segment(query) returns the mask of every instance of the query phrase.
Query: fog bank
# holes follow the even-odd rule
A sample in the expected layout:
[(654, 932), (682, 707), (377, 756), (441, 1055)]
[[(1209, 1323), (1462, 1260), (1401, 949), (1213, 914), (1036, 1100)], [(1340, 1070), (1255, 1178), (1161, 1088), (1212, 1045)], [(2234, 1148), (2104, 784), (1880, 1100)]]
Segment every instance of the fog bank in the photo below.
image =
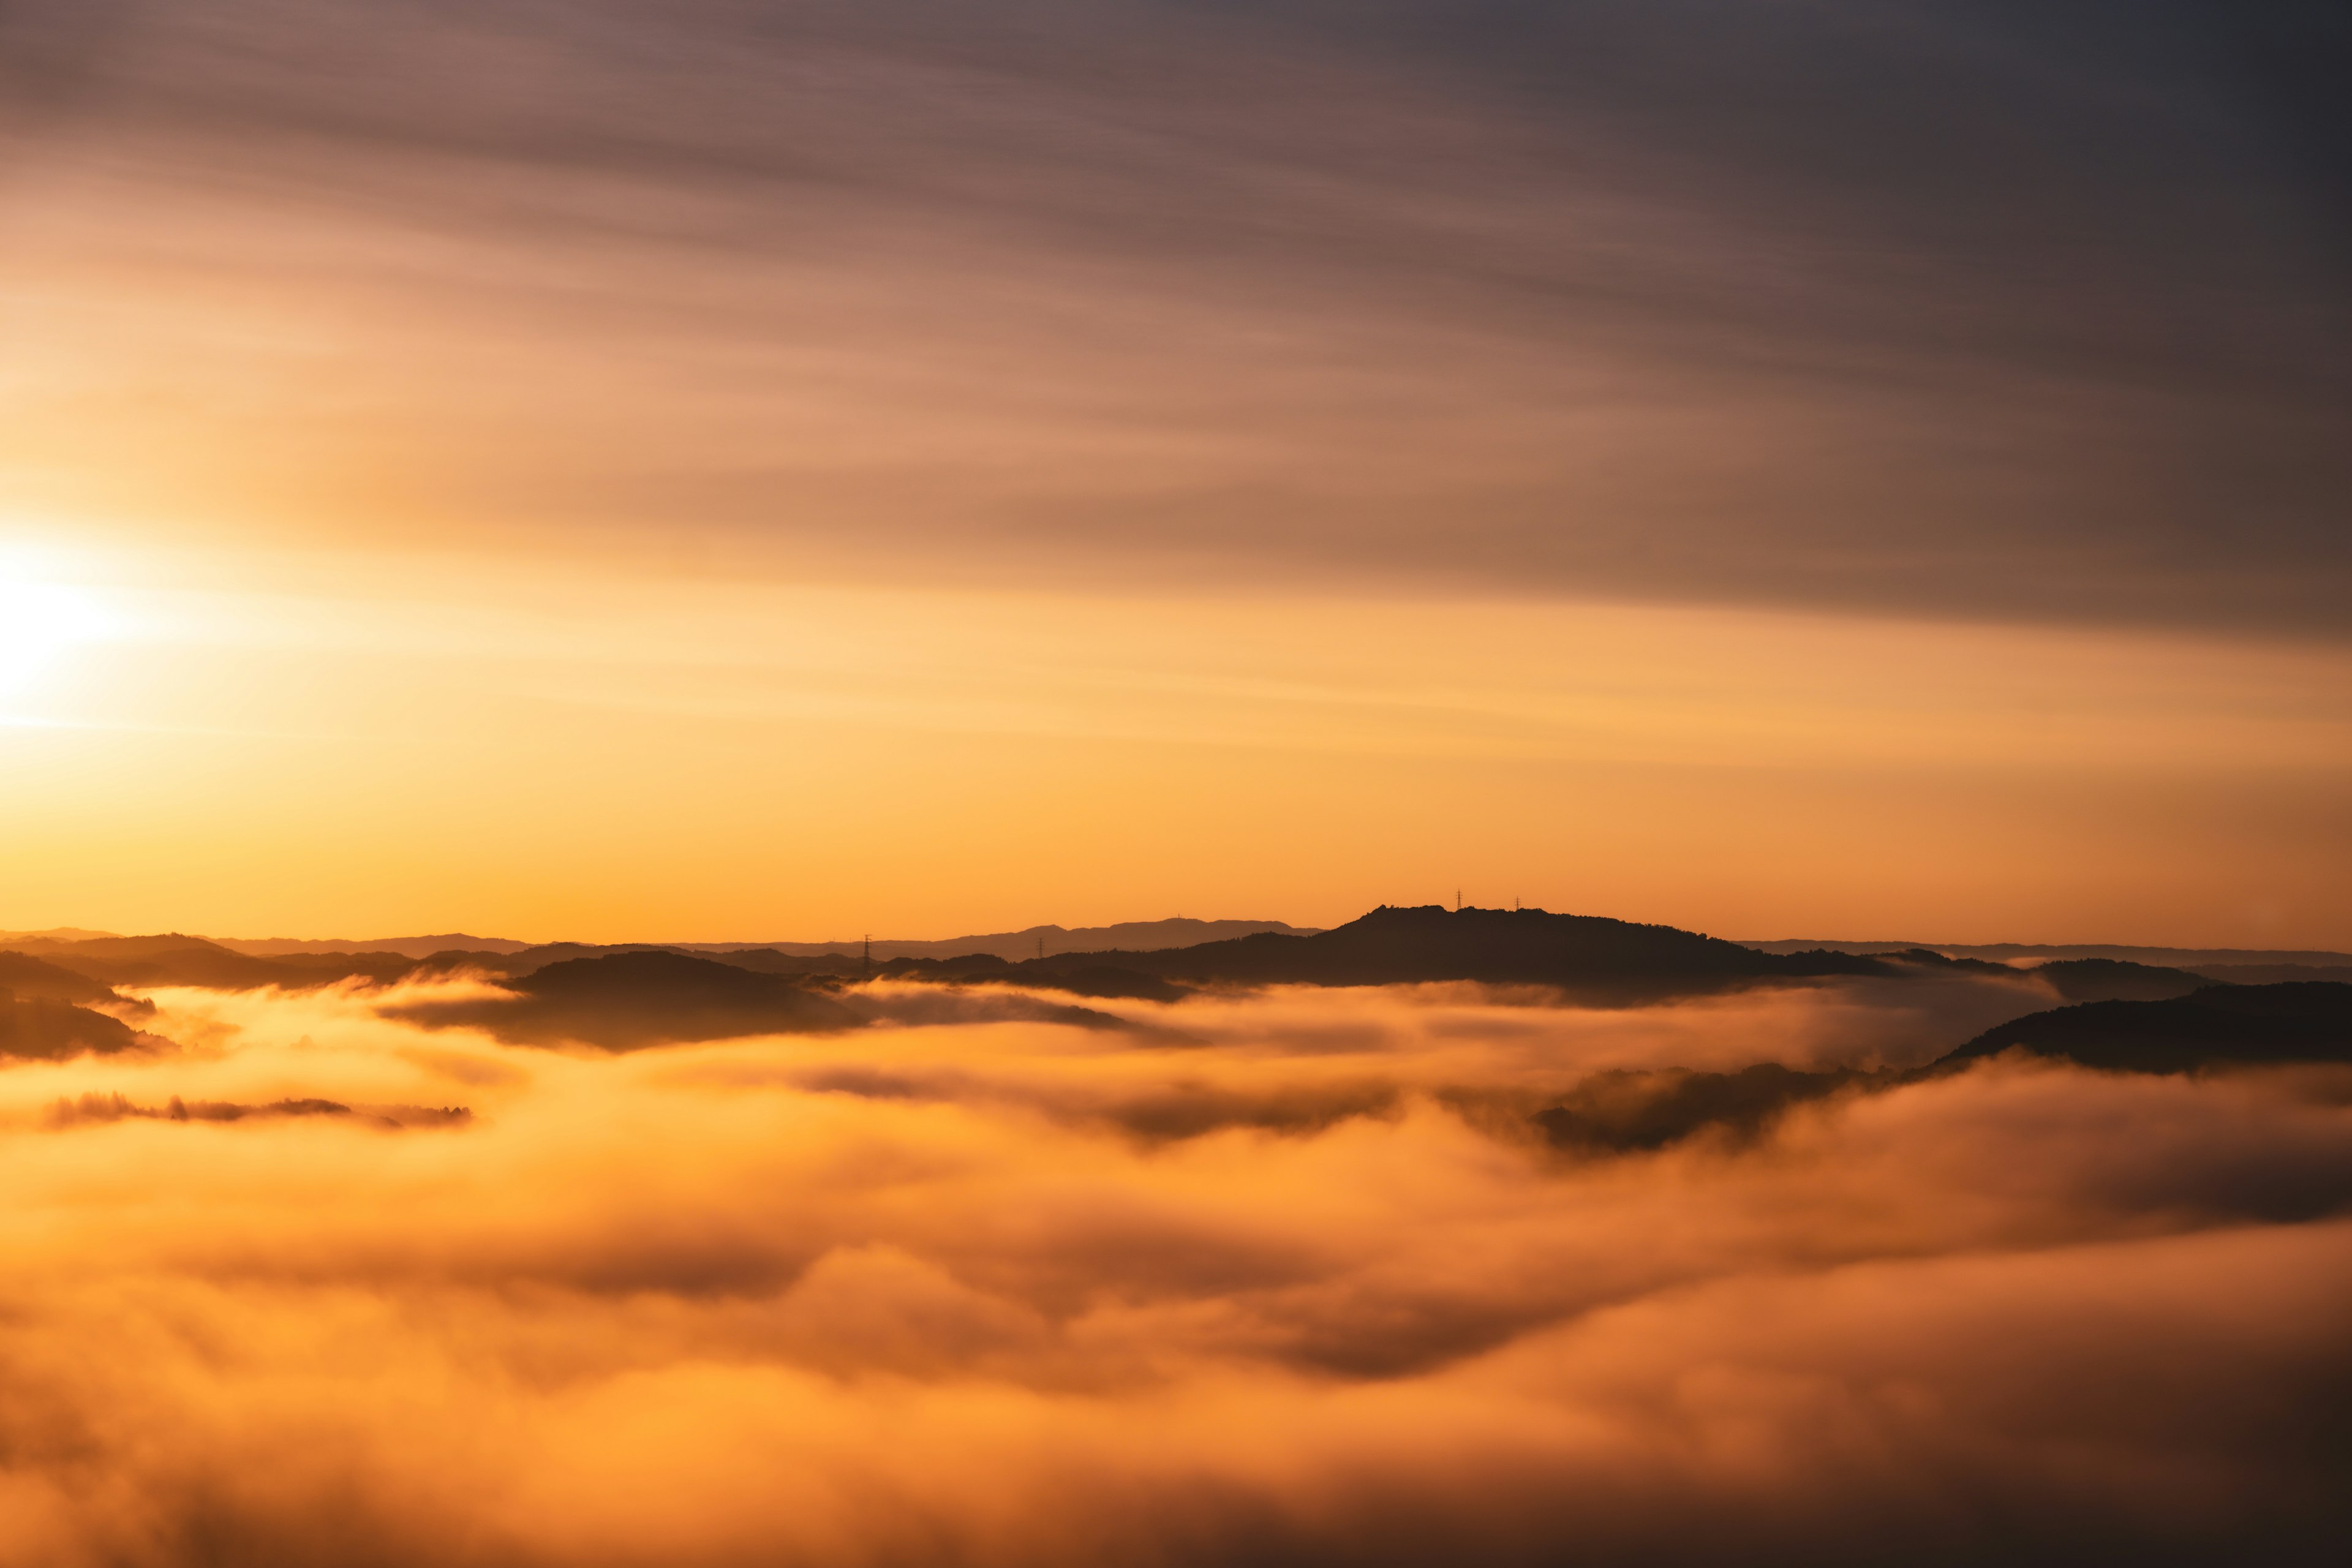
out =
[[(1635, 1155), (1556, 1149), (1528, 1118), (1602, 1068), (1814, 1061), (1865, 1050), (1853, 995), (1819, 990), (1608, 1015), (1530, 1008), (1447, 987), (1108, 1006), (1160, 1035), (1009, 1016), (602, 1055), (389, 1021), (381, 994), (155, 994), (177, 1053), (26, 1064), (0, 1073), (10, 1270), (0, 1292), (0, 1563), (42, 1564), (1156, 1563), (1968, 1561), (2324, 1559), (2342, 1536), (2352, 1352), (2352, 1076), (2330, 1069), (2129, 1079), (2000, 1060), (1957, 1077), (1805, 1103), (1750, 1138), (1700, 1135)], [(120, 1094), (127, 1104), (466, 1106), (466, 1118), (52, 1116), (57, 1100)]]

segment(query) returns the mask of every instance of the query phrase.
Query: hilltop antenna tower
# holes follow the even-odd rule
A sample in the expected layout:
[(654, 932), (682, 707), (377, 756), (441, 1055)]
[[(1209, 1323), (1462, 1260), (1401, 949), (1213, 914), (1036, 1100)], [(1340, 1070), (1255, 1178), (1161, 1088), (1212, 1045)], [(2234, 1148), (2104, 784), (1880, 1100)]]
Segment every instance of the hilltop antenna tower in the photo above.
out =
[(1461, 891), (1457, 889), (1454, 903), (1454, 912), (1460, 912), (1463, 902), (1463, 896)]
[(870, 932), (863, 938), (863, 972), (870, 975), (872, 966)]

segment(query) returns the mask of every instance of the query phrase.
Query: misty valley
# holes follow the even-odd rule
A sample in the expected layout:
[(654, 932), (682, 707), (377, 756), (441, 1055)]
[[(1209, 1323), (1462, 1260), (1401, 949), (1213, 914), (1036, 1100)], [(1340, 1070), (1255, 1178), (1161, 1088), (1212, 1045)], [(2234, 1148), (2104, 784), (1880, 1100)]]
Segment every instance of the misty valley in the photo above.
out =
[(2047, 1543), (2095, 1538), (2157, 1563), (2252, 1541), (2273, 1561), (2320, 1561), (2352, 1440), (2339, 1415), (2352, 1385), (2352, 990), (2320, 953), (2049, 957), (2027, 966), (1912, 945), (1758, 947), (1590, 916), (1388, 907), (1327, 931), (1264, 928), (1179, 946), (1096, 949), (1034, 931), (935, 947), (331, 947), (64, 932), (7, 938), (0, 1100), (12, 1188), (0, 1505), (40, 1562), (446, 1563), (1538, 1563), (1571, 1538), (1607, 1562), (2056, 1561)]

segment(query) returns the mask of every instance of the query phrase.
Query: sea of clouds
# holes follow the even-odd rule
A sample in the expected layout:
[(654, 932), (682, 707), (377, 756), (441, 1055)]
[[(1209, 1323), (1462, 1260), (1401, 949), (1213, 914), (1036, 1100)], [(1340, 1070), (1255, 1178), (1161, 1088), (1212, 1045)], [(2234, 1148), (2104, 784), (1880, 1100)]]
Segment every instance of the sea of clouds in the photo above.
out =
[(2036, 1001), (2026, 980), (1908, 992), (1840, 984), (1609, 1012), (1466, 987), (1272, 991), (1156, 1005), (877, 985), (850, 998), (884, 1025), (835, 1037), (735, 1040), (620, 1054), (517, 1047), (384, 1015), (466, 990), (152, 993), (172, 1051), (1, 1070), (0, 1563), (35, 1568), (309, 1565), (1357, 1563), (2333, 1561), (2352, 1519), (2352, 1072), (2308, 1068), (2186, 1079), (2105, 1075), (2019, 1060), (1802, 1103), (1760, 1131), (1718, 1129), (1635, 1153), (1555, 1148), (1529, 1118), (1604, 1069), (1912, 1065)]

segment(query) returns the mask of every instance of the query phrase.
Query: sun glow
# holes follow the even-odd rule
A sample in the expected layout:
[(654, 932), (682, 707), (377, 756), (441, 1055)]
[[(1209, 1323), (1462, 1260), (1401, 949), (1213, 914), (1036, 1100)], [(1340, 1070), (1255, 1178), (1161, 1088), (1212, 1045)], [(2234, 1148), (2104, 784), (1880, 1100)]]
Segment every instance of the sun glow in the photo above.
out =
[(55, 584), (0, 578), (0, 695), (15, 695), (25, 689), (39, 673), (73, 645), (103, 637), (110, 628), (110, 620), (95, 601), (81, 592)]

